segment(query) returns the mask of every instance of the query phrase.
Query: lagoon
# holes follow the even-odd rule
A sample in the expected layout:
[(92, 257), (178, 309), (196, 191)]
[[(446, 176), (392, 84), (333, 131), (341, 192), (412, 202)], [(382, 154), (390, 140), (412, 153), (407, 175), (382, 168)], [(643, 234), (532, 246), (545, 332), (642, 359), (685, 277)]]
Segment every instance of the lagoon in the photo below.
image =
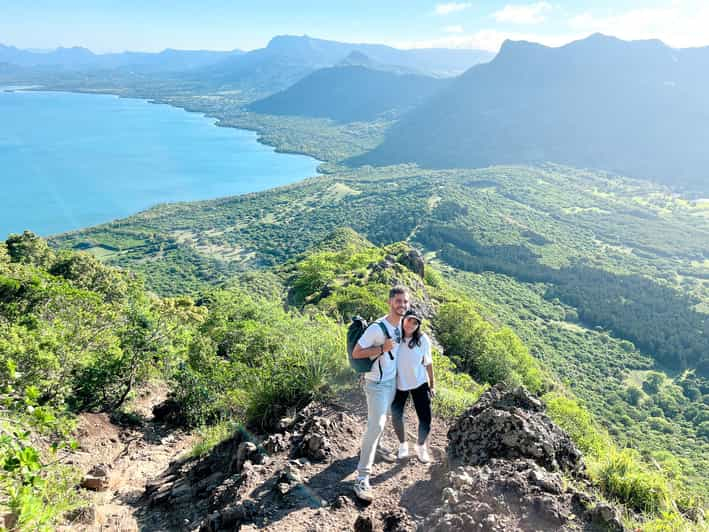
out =
[(159, 203), (208, 199), (262, 190), (298, 181), (317, 174), (318, 161), (307, 156), (276, 153), (272, 148), (259, 143), (255, 132), (214, 126), (214, 119), (166, 105), (156, 105), (143, 100), (123, 99), (113, 96), (55, 92), (5, 91), (0, 91), (0, 240), (10, 233), (28, 229), (45, 236), (98, 224), (129, 215)]

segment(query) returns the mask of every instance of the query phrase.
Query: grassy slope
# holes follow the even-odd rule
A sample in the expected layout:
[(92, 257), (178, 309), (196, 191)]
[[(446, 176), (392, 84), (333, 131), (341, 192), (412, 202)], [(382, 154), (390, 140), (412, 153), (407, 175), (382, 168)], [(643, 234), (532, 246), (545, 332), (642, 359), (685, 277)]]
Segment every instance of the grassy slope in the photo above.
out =
[[(422, 227), (443, 217), (446, 201), (453, 200), (468, 210), (456, 223), (469, 229), (477, 240), (487, 245), (520, 244), (540, 254), (540, 262), (557, 268), (580, 259), (610, 272), (648, 276), (676, 291), (698, 297), (698, 307), (708, 304), (706, 263), (709, 223), (702, 207), (674, 197), (662, 188), (620, 178), (550, 165), (542, 168), (500, 167), (477, 170), (431, 172), (408, 166), (333, 174), (262, 193), (205, 202), (162, 206), (115, 223), (62, 236), (53, 242), (60, 247), (87, 247), (108, 262), (144, 272), (150, 285), (161, 293), (190, 292), (206, 284), (222, 281), (232, 274), (285, 261), (312, 246), (334, 228), (349, 225), (376, 243), (388, 243), (415, 236)], [(693, 484), (707, 488), (705, 477), (709, 444), (697, 435), (696, 426), (679, 417), (659, 423), (649, 407), (632, 407), (621, 398), (631, 372), (653, 367), (651, 353), (642, 353), (608, 334), (576, 323), (571, 307), (543, 297), (546, 287), (491, 273), (481, 275), (450, 269), (450, 278), (479, 299), (489, 317), (514, 327), (536, 355), (594, 411), (620, 442), (631, 444), (650, 454), (668, 449), (684, 462), (684, 471)]]

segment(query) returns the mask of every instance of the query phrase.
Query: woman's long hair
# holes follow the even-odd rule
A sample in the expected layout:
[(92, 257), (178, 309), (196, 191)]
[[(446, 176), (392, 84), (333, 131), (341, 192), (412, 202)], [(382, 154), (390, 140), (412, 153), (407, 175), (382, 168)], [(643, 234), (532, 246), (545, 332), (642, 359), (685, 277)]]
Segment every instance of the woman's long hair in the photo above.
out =
[[(417, 328), (413, 331), (411, 339), (408, 342), (408, 347), (412, 349), (415, 345), (417, 346), (421, 346), (421, 322), (417, 319), (415, 317), (417, 324)], [(406, 336), (404, 325), (402, 320), (402, 336)], [(404, 316), (404, 321), (411, 316)]]

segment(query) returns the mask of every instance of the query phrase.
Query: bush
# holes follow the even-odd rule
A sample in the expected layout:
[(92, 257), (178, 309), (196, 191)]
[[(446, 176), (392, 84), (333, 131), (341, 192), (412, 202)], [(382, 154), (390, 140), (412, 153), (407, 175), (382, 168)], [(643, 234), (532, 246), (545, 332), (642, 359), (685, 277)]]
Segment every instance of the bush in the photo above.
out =
[(454, 363), (448, 358), (434, 351), (433, 360), (436, 394), (432, 403), (433, 412), (444, 417), (454, 417), (459, 415), (475, 403), (480, 396), (488, 387), (479, 385), (468, 374), (456, 372)]
[(444, 354), (452, 359), (460, 369), (469, 373), (475, 378), (489, 384), (504, 382), (511, 384), (523, 384), (535, 393), (541, 391), (546, 382), (537, 362), (529, 353), (524, 345), (510, 329), (506, 328), (496, 330), (477, 313), (469, 303), (454, 302), (441, 304), (434, 322), (434, 326), (438, 339), (444, 347)]
[(41, 238), (29, 231), (25, 231), (22, 235), (15, 234), (11, 234), (6, 241), (6, 249), (11, 261), (14, 262), (33, 266), (44, 269), (49, 268), (54, 259), (54, 254), (48, 246), (45, 240)]
[(673, 505), (672, 488), (666, 476), (660, 471), (652, 471), (641, 460), (638, 452), (628, 448), (619, 451), (612, 447), (593, 464), (591, 471), (592, 476), (598, 483), (605, 494), (628, 506), (634, 510), (651, 514), (658, 514), (671, 509)]
[(62, 463), (72, 451), (77, 445), (68, 441), (67, 436), (74, 426), (72, 420), (61, 412), (37, 403), (40, 393), (36, 388), (30, 387), (21, 392), (14, 385), (18, 376), (10, 363), (2, 380), (5, 385), (0, 393), (0, 435), (0, 513), (10, 512), (17, 519), (16, 530), (52, 530), (61, 520), (63, 514), (85, 503), (75, 488), (80, 479), (80, 470)]
[(239, 424), (232, 421), (225, 420), (214, 425), (207, 425), (200, 427), (197, 431), (198, 440), (192, 447), (189, 452), (189, 456), (193, 458), (200, 458), (207, 455), (215, 447), (220, 443), (232, 437), (238, 431), (244, 430)]
[(239, 290), (215, 291), (209, 297), (210, 313), (194, 337), (186, 364), (177, 372), (171, 394), (180, 404), (186, 422), (192, 426), (228, 420), (240, 421), (261, 428), (268, 428), (291, 408), (297, 408), (328, 393), (331, 385), (350, 374), (346, 362), (344, 328), (321, 316), (304, 316), (297, 312), (288, 313), (278, 303), (250, 297)]
[(638, 406), (642, 397), (642, 392), (638, 386), (631, 385), (626, 388), (625, 393), (625, 399), (629, 404), (634, 406)]
[(370, 285), (363, 287), (351, 285), (338, 289), (335, 293), (320, 301), (317, 307), (327, 314), (334, 317), (339, 321), (347, 323), (354, 315), (359, 315), (368, 320), (376, 319), (388, 313), (387, 298), (387, 288), (383, 285)]
[(578, 447), (586, 454), (597, 456), (603, 455), (611, 447), (612, 443), (608, 434), (597, 426), (589, 411), (584, 408), (574, 399), (556, 391), (545, 394), (542, 398), (547, 408), (547, 412), (554, 422), (566, 431)]

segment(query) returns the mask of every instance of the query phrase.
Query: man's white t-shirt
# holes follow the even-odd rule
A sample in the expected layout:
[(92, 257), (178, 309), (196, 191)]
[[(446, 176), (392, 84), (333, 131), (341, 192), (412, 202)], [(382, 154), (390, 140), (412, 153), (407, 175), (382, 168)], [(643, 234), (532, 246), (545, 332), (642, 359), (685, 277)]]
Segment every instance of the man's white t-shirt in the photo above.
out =
[(428, 376), (425, 366), (432, 364), (431, 345), (428, 337), (424, 332), (421, 336), (419, 345), (414, 344), (413, 348), (409, 347), (408, 341), (403, 340), (399, 346), (397, 357), (397, 389), (405, 391), (417, 388), (428, 381)]
[[(394, 343), (394, 347), (391, 352), (394, 358), (393, 361), (387, 352), (386, 352), (375, 360), (370, 371), (364, 374), (365, 379), (372, 381), (387, 381), (395, 378), (397, 370), (397, 353), (399, 346), (397, 340), (400, 336), (399, 327), (388, 322), (385, 316), (376, 321), (381, 321), (386, 326), (390, 336)], [(358, 342), (360, 347), (365, 349), (370, 347), (383, 345), (386, 339), (380, 325), (376, 322), (372, 322), (360, 338)], [(381, 374), (380, 371), (380, 362), (381, 364)]]

